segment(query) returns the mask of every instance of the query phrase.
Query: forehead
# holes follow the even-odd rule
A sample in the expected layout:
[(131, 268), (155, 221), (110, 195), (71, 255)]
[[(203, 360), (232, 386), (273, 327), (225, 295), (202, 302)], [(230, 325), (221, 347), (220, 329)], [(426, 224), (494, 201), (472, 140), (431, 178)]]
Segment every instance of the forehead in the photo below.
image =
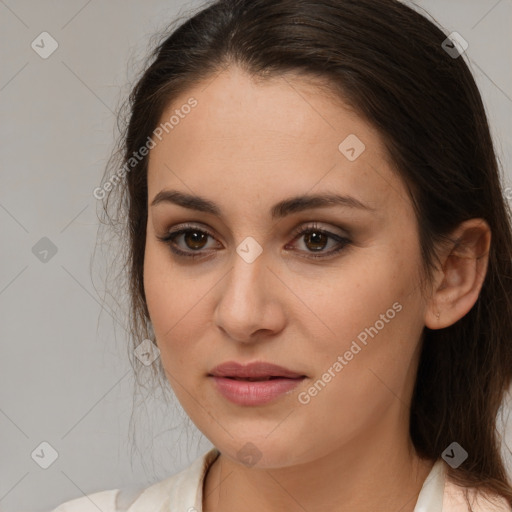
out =
[[(346, 105), (309, 80), (285, 75), (263, 81), (257, 81), (238, 68), (234, 67), (204, 81), (177, 97), (165, 110), (160, 120), (162, 126), (174, 116), (172, 127), (168, 126), (149, 154), (148, 185), (150, 197), (166, 186), (184, 186), (194, 191), (214, 194), (237, 193), (247, 201), (327, 190), (352, 194), (377, 208), (396, 203), (396, 196), (407, 197), (406, 190), (390, 164), (387, 152), (377, 131)], [(193, 108), (183, 108), (192, 101), (196, 102)]]

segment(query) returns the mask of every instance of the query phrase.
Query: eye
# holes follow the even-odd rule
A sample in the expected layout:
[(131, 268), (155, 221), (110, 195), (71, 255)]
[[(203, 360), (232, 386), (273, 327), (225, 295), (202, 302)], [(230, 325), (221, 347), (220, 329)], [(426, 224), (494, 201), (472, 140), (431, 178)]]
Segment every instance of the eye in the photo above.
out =
[[(209, 253), (214, 252), (214, 250), (209, 250), (206, 254), (203, 250), (207, 245), (209, 238), (215, 238), (210, 232), (193, 225), (182, 225), (163, 236), (157, 236), (157, 239), (168, 245), (173, 253), (180, 257), (190, 258), (207, 257)], [(328, 258), (340, 252), (351, 244), (351, 240), (326, 230), (318, 228), (315, 222), (305, 227), (300, 228), (293, 233), (293, 241), (303, 238), (305, 249), (300, 251), (308, 253), (305, 258)], [(334, 242), (334, 249), (327, 251), (323, 250), (329, 245), (329, 241)], [(179, 247), (178, 241), (184, 242), (185, 246)], [(291, 246), (288, 243), (284, 248), (288, 250)]]
[[(328, 258), (344, 250), (352, 242), (348, 238), (344, 237), (318, 227), (316, 223), (313, 223), (305, 227), (301, 227), (295, 234), (294, 240), (300, 239), (304, 239), (305, 252), (309, 253), (304, 257), (311, 258)], [(329, 243), (329, 241), (334, 242), (334, 249), (325, 252), (323, 251)], [(288, 249), (289, 245), (284, 248)]]
[[(181, 225), (180, 227), (163, 236), (156, 236), (159, 240), (168, 245), (173, 253), (180, 256), (192, 258), (203, 257), (206, 255), (199, 251), (205, 248), (208, 238), (208, 237), (213, 238), (212, 234), (205, 230), (192, 225)], [(185, 244), (185, 248), (189, 250), (184, 250), (178, 247), (176, 241), (181, 238)]]

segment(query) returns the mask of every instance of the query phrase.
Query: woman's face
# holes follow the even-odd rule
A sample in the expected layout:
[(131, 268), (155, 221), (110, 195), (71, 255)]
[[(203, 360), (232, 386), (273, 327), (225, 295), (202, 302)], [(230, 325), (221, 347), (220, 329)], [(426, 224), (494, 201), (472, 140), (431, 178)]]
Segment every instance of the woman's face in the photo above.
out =
[[(407, 192), (387, 161), (385, 149), (375, 129), (312, 84), (290, 76), (256, 84), (245, 72), (233, 67), (181, 95), (163, 114), (161, 123), (171, 120), (160, 132), (150, 153), (148, 176), (148, 217), (144, 269), (144, 284), (149, 311), (166, 375), (182, 406), (199, 429), (228, 459), (269, 468), (305, 463), (337, 451), (355, 457), (368, 450), (390, 450), (408, 443), (408, 410), (416, 369), (419, 340), (423, 329), (426, 304), (419, 290), (420, 253), (416, 219)], [(284, 367), (302, 378), (282, 378), (260, 383), (211, 376), (218, 364), (235, 361), (242, 365), (263, 361)], [(190, 230), (165, 242), (158, 238), (183, 228)], [(345, 200), (312, 199), (329, 195), (346, 196)], [(185, 252), (177, 256), (171, 248)]]

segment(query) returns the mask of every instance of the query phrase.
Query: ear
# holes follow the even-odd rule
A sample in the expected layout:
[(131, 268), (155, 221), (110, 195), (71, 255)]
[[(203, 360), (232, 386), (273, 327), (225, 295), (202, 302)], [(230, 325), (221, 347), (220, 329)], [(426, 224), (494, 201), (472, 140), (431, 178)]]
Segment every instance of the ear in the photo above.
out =
[(429, 299), (425, 313), (425, 326), (431, 329), (440, 329), (452, 325), (469, 312), (477, 300), (487, 271), (491, 238), (491, 229), (484, 219), (471, 219), (461, 223), (450, 237), (455, 240), (449, 246), (442, 249), (439, 255), (442, 266), (436, 270), (432, 295)]

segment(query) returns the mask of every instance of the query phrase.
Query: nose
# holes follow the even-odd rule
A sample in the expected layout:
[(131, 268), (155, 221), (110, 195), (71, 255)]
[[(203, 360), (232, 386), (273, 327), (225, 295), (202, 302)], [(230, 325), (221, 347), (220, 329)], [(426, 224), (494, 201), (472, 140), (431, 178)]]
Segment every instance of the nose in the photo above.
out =
[(230, 339), (242, 343), (250, 343), (271, 337), (281, 331), (286, 323), (285, 309), (283, 304), (285, 289), (269, 266), (269, 262), (264, 252), (253, 261), (249, 262), (243, 259), (238, 253), (234, 252), (233, 257), (233, 267), (223, 281), (223, 285), (219, 290), (219, 299), (216, 305), (214, 320), (219, 329)]

